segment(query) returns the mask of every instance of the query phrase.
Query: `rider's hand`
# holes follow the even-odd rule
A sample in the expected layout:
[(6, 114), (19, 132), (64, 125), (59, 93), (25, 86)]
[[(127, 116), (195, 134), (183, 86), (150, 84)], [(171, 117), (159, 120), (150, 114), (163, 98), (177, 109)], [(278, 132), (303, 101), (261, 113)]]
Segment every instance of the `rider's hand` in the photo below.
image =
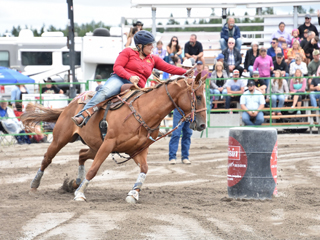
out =
[(138, 84), (140, 78), (137, 76), (131, 76), (129, 80), (130, 82)]

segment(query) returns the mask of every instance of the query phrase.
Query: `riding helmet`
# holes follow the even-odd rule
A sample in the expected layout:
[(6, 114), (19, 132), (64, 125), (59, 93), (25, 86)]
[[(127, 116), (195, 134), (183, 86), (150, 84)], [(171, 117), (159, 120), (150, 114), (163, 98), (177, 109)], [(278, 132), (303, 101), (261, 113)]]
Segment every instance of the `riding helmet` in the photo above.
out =
[(140, 44), (144, 45), (143, 46), (148, 44), (150, 43), (154, 43), (155, 41), (154, 36), (150, 32), (143, 30), (142, 30), (138, 32), (134, 35), (134, 41), (136, 45)]

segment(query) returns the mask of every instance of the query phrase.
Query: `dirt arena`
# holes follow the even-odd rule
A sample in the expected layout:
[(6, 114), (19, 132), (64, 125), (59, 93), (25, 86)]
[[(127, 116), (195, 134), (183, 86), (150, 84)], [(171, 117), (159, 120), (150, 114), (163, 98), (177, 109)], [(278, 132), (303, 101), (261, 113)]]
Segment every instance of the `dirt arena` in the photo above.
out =
[[(44, 175), (37, 195), (29, 195), (30, 182), (34, 177), (49, 144), (17, 145), (6, 147), (0, 146), (0, 183), (1, 189), (0, 212), (0, 239), (164, 239), (320, 239), (320, 136), (303, 134), (278, 135), (278, 189), (279, 195), (271, 200), (233, 200), (228, 198), (227, 189), (227, 139), (192, 139), (190, 158), (193, 163), (189, 166), (181, 164), (168, 165), (168, 147), (169, 139), (162, 140), (151, 146), (148, 158), (149, 170), (138, 205), (131, 205), (125, 202), (126, 195), (133, 185), (140, 170), (132, 161), (120, 166), (116, 165), (110, 157), (105, 161), (97, 175), (90, 184), (86, 193), (87, 202), (73, 202), (73, 195), (60, 189), (65, 178), (76, 178), (78, 169), (77, 154), (80, 149), (86, 147), (79, 141), (65, 147), (57, 156)], [(92, 161), (87, 161), (86, 170), (90, 167)]]

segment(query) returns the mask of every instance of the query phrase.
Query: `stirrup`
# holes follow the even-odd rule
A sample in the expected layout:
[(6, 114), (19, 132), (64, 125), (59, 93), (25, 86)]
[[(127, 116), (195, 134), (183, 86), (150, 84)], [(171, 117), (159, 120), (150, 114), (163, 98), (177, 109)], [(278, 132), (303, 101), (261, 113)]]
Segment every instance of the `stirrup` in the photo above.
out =
[(80, 124), (76, 121), (75, 116), (70, 118), (72, 119), (72, 120), (78, 127), (82, 128), (85, 124), (85, 122), (87, 118), (83, 118), (83, 120)]

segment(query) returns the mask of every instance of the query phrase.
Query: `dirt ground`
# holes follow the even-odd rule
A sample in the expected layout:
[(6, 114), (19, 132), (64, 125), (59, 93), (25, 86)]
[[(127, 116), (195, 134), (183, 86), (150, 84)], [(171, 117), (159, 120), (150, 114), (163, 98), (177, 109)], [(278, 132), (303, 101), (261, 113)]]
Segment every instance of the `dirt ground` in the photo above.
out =
[[(141, 193), (139, 202), (134, 206), (125, 202), (125, 198), (138, 176), (139, 168), (131, 161), (120, 166), (116, 165), (109, 156), (86, 191), (87, 202), (74, 202), (72, 193), (68, 193), (60, 189), (65, 178), (76, 178), (78, 168), (77, 155), (80, 149), (87, 147), (78, 141), (65, 147), (56, 157), (46, 171), (36, 195), (29, 195), (30, 183), (39, 168), (42, 158), (49, 144), (16, 145), (5, 147), (0, 145), (0, 184), (1, 188), (0, 209), (0, 239), (164, 239), (320, 239), (320, 136), (307, 134), (278, 135), (278, 196), (270, 200), (237, 200), (228, 198), (227, 187), (227, 155), (228, 139), (193, 139), (190, 152), (191, 165), (168, 165), (168, 148), (169, 138), (162, 140), (151, 146), (148, 158), (149, 171)], [(86, 161), (87, 170), (93, 161)]]

